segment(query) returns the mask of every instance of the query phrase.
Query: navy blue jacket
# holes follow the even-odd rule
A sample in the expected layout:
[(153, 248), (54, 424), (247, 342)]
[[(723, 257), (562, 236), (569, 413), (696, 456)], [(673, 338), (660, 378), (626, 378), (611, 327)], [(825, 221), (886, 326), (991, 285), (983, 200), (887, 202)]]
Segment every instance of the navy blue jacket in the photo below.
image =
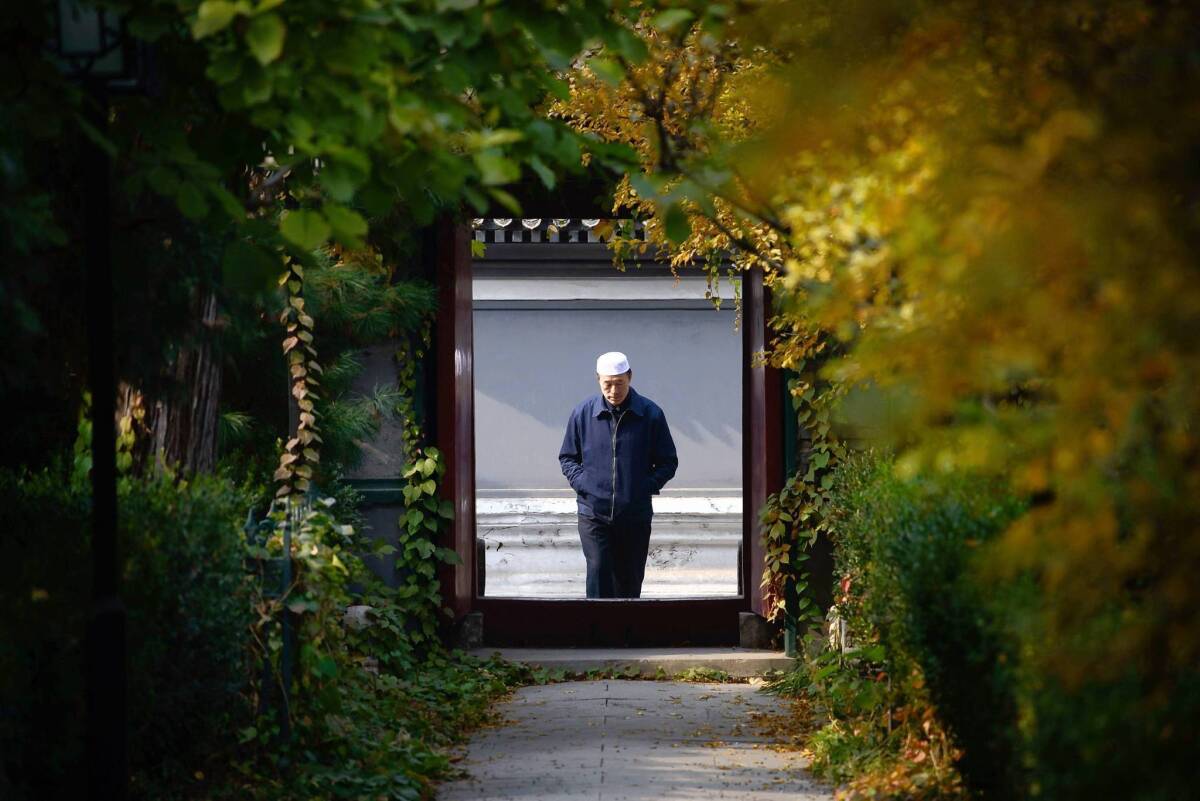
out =
[(649, 520), (652, 515), (651, 495), (656, 494), (674, 476), (678, 466), (677, 452), (663, 412), (659, 406), (630, 388), (623, 410), (615, 416), (599, 393), (579, 404), (571, 413), (559, 455), (561, 470), (577, 494), (578, 512), (582, 516), (608, 522), (617, 519), (633, 522)]

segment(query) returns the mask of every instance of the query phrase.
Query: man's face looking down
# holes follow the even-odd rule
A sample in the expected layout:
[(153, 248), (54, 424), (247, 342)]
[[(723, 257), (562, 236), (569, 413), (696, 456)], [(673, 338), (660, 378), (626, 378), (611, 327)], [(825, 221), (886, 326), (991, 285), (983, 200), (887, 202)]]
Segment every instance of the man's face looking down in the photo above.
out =
[(601, 392), (608, 403), (614, 406), (619, 406), (627, 397), (631, 383), (632, 370), (623, 374), (607, 376), (597, 376)]

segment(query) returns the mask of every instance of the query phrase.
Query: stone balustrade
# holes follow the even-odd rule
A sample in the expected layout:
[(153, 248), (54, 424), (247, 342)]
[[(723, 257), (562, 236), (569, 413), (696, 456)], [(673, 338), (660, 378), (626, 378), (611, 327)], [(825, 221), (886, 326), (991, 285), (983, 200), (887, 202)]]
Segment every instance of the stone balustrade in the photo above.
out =
[[(585, 564), (579, 541), (574, 497), (550, 496), (487, 497), (482, 492), (476, 503), (477, 535), (485, 544), (486, 597), (584, 598)], [(645, 598), (738, 596), (738, 549), (742, 539), (742, 497), (730, 495), (712, 496), (691, 494), (654, 497), (655, 514), (643, 592)]]

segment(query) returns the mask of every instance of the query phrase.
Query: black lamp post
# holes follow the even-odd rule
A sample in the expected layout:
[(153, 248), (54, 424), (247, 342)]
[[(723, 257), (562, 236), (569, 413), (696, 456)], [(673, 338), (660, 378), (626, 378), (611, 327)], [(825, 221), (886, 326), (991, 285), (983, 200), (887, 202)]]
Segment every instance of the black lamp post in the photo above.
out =
[[(111, 254), (110, 161), (107, 151), (89, 137), (85, 137), (82, 158), (87, 331), (89, 340), (89, 382), (92, 398), (92, 525), (93, 587), (86, 639), (86, 725), (89, 797), (97, 801), (122, 801), (127, 797), (128, 771), (127, 750), (125, 609), (119, 594), (115, 440), (115, 394), (113, 290)], [(124, 35), (122, 21), (110, 12), (70, 0), (59, 0), (56, 36), (50, 47), (64, 74), (85, 87), (85, 118), (103, 136), (108, 130), (109, 93), (138, 90), (140, 66), (137, 50)]]

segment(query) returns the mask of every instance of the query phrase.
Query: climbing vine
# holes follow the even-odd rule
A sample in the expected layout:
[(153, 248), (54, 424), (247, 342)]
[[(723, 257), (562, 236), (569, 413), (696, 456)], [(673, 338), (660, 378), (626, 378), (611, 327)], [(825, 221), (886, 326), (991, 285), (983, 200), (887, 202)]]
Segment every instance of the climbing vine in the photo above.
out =
[(306, 313), (303, 293), (304, 271), (300, 263), (290, 262), (288, 270), (278, 282), (287, 289), (287, 303), (279, 318), (286, 330), (282, 346), (287, 361), (291, 384), (291, 395), (299, 411), (297, 427), (283, 449), (278, 467), (273, 477), (279, 484), (275, 497), (286, 497), (307, 492), (311, 485), (314, 467), (320, 460), (319, 446), (322, 441), (319, 431), (315, 403), (318, 398), (316, 387), (320, 384), (317, 375), (322, 372), (313, 338), (314, 320)]
[(432, 308), (423, 313), (416, 330), (407, 334), (402, 340), (395, 354), (397, 386), (400, 394), (395, 406), (395, 412), (401, 423), (406, 452), (410, 457), (417, 458), (423, 433), (416, 405), (418, 400), (420, 367), (431, 345), (434, 316)]
[[(847, 456), (847, 446), (832, 430), (831, 415), (834, 404), (845, 392), (839, 385), (818, 380), (809, 373), (789, 381), (788, 388), (798, 423), (809, 436), (811, 444), (796, 472), (789, 476), (780, 492), (770, 495), (759, 515), (765, 549), (762, 585), (768, 618), (774, 619), (784, 612), (798, 622), (818, 622), (819, 614), (809, 592), (809, 576), (804, 564), (809, 559), (808, 551), (819, 538), (830, 533), (829, 511), (834, 487), (834, 470)], [(795, 595), (794, 607), (789, 609), (788, 597), (789, 583)]]

